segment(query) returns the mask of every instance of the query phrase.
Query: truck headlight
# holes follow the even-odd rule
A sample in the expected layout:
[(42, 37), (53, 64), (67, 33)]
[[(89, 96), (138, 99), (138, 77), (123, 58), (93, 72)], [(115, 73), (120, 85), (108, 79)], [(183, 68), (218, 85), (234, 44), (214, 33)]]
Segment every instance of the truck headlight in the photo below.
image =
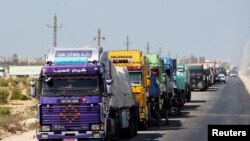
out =
[(91, 126), (91, 130), (100, 130), (100, 125), (98, 124), (92, 124)]
[(42, 131), (50, 131), (50, 126), (48, 125), (42, 125)]
[(100, 133), (98, 132), (93, 132), (93, 135), (91, 135), (95, 138), (100, 138)]
[(44, 139), (48, 139), (48, 134), (41, 134), (41, 138)]
[(101, 130), (104, 130), (104, 124), (101, 124), (100, 127)]

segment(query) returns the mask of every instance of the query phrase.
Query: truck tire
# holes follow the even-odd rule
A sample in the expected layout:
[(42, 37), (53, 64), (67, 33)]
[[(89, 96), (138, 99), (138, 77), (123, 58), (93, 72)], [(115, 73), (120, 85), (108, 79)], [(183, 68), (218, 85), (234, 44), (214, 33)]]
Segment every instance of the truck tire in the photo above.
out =
[(111, 121), (110, 120), (106, 121), (108, 122), (108, 125), (109, 131), (110, 129), (111, 131), (110, 130), (109, 132), (112, 134), (106, 135), (106, 136), (104, 140), (107, 141), (119, 141), (119, 135), (120, 131), (119, 133), (118, 121), (116, 115), (113, 115), (115, 116), (111, 118), (114, 120), (114, 124), (115, 132), (113, 135), (111, 132), (112, 132), (112, 127)]
[(113, 137), (112, 136), (111, 141), (119, 141), (120, 131), (119, 127), (118, 118), (117, 116), (114, 117), (115, 125), (115, 133)]
[(142, 130), (147, 130), (148, 126), (148, 121), (143, 120), (145, 121), (141, 122), (140, 127)]
[(137, 135), (138, 127), (138, 122), (135, 118), (134, 120), (134, 131), (133, 136), (136, 136)]
[(152, 126), (152, 119), (151, 114), (148, 115), (147, 128)]
[(181, 114), (181, 107), (179, 107), (177, 111), (177, 116), (180, 116)]
[(138, 118), (135, 113), (136, 110), (133, 108), (130, 110), (131, 115), (130, 113), (129, 127), (123, 130), (124, 134), (124, 135), (128, 135), (124, 138), (130, 138), (136, 135), (137, 133), (137, 123), (138, 125), (137, 118)]
[(191, 100), (191, 92), (192, 91), (188, 90), (187, 97), (187, 102), (190, 102)]
[(152, 119), (150, 109), (150, 104), (147, 106), (149, 107), (148, 110), (148, 116), (147, 114), (148, 117), (146, 122), (145, 120), (146, 124), (147, 129), (148, 128), (152, 126)]
[(133, 115), (133, 113), (131, 113), (129, 123), (129, 127), (125, 128), (123, 131), (124, 134), (122, 135), (126, 135), (125, 138), (130, 138), (134, 136), (135, 135), (135, 131), (136, 129), (135, 128), (137, 127), (137, 123)]

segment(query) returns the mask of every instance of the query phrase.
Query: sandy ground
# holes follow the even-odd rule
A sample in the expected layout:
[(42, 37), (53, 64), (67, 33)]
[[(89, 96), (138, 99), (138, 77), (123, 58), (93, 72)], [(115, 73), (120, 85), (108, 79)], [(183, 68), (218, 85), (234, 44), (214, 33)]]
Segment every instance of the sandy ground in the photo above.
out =
[(3, 139), (2, 141), (37, 141), (37, 140), (35, 136), (35, 130), (31, 130), (33, 131), (29, 131), (24, 133), (13, 135), (9, 137)]
[[(33, 130), (31, 131), (19, 134), (13, 135), (9, 137), (3, 139), (0, 141), (37, 141), (35, 134), (35, 130)], [(245, 85), (245, 86), (248, 91), (250, 96), (250, 77), (245, 76), (241, 75), (237, 76), (240, 77), (242, 81)]]

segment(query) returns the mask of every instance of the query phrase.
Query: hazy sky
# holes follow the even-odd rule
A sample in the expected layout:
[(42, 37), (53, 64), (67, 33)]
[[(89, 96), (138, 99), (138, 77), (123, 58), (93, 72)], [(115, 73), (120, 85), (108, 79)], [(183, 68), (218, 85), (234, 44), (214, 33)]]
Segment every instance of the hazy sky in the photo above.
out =
[(132, 43), (130, 49), (138, 49), (146, 51), (146, 42), (148, 41), (151, 47), (150, 52), (158, 53), (159, 47), (162, 47), (162, 56), (166, 56), (170, 50), (171, 56), (188, 56), (192, 54), (196, 56), (204, 56), (210, 59), (230, 59), (232, 63), (239, 64), (241, 59), (242, 49), (249, 36), (250, 26), (250, 0), (39, 0), (0, 0), (0, 56), (11, 56), (16, 53), (19, 56), (43, 56), (52, 45), (53, 40), (53, 30), (47, 27), (47, 24), (53, 25), (53, 17), (55, 13), (58, 19), (58, 23), (63, 25), (62, 29), (58, 29), (58, 46), (70, 47), (74, 47), (86, 45), (96, 45), (93, 39), (97, 34), (98, 28), (101, 28), (102, 35), (107, 39), (101, 45), (108, 50), (113, 49), (125, 49), (126, 36), (129, 36)]

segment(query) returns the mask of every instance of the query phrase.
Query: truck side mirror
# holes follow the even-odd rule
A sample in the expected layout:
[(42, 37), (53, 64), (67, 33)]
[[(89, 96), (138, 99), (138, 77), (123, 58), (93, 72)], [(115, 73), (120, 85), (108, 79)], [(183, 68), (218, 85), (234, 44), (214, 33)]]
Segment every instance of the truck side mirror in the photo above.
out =
[(165, 82), (166, 82), (166, 74), (162, 74), (161, 77), (162, 77), (162, 81)]
[(36, 96), (36, 90), (35, 81), (31, 81), (30, 84), (30, 93), (33, 98), (37, 97)]
[(107, 91), (107, 95), (111, 95), (112, 93), (112, 86), (108, 84), (106, 85)]
[(112, 79), (107, 79), (106, 82), (107, 83), (106, 86), (107, 90), (106, 88), (107, 92), (107, 95), (111, 95), (112, 93), (112, 86), (111, 85), (113, 81)]
[(174, 81), (178, 80), (177, 79), (175, 74), (173, 77)]
[(146, 87), (150, 87), (150, 76), (148, 75), (145, 77), (147, 78), (146, 81)]
[(108, 85), (111, 85), (113, 81), (112, 79), (107, 79), (106, 82)]

